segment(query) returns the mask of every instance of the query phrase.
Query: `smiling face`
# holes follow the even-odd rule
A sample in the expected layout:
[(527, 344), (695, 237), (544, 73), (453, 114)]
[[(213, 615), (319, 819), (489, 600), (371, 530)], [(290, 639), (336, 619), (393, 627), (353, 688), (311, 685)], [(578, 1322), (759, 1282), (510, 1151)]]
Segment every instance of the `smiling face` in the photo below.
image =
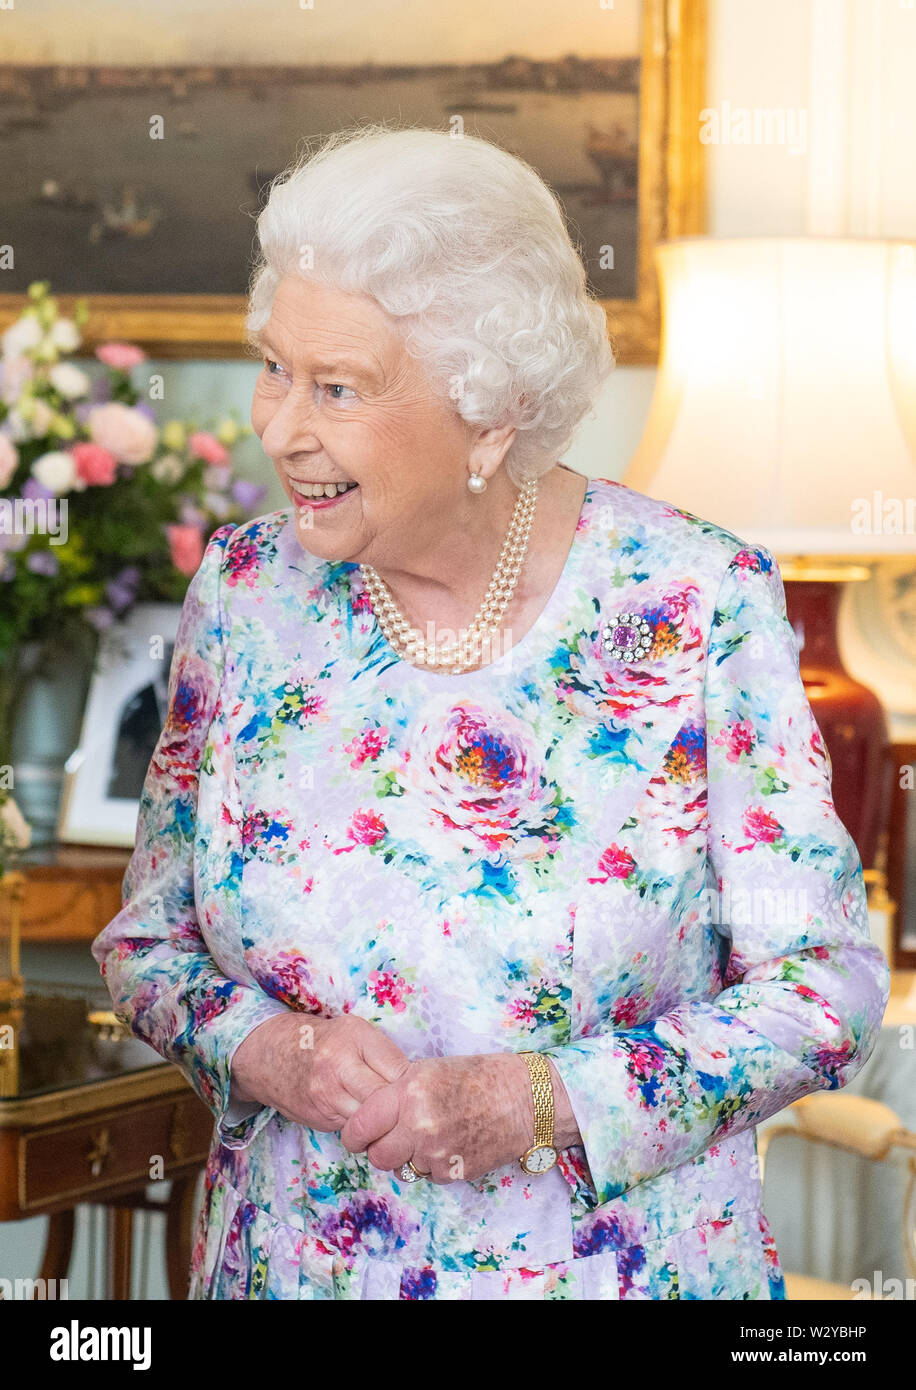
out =
[(467, 505), (467, 476), (475, 467), (490, 473), (504, 453), (480, 444), (456, 411), (435, 394), (420, 364), (409, 355), (393, 320), (375, 300), (287, 275), (276, 289), (270, 319), (258, 335), (264, 359), (252, 402), (251, 422), (296, 512), (300, 542), (307, 551), (328, 561), (356, 561), (380, 566), (406, 564), (405, 546), (418, 556), (431, 552), (444, 516), (462, 515)]

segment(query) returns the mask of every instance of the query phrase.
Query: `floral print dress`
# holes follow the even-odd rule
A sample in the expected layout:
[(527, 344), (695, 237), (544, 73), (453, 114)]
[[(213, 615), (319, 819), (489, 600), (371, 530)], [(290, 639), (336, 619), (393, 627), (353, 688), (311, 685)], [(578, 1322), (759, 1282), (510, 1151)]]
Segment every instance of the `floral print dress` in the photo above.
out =
[[(170, 674), (169, 713), (144, 784), (135, 850), (124, 878), (122, 909), (92, 945), (120, 1016), (187, 1077), (216, 1119), (193, 1255), (192, 1299), (784, 1299), (784, 1281), (761, 1201), (754, 1126), (808, 1092), (844, 1086), (870, 1055), (888, 998), (889, 966), (869, 936), (860, 859), (831, 802), (829, 761), (799, 679), (797, 650), (773, 558), (720, 529), (605, 479), (590, 480), (567, 564), (539, 620), (516, 646), (479, 671), (452, 675), (417, 669), (399, 658), (378, 629), (357, 565), (319, 561), (300, 546), (292, 509), (215, 531), (185, 600)], [(584, 1139), (545, 1174), (529, 1178), (515, 1162), (474, 1181), (407, 1184), (343, 1149), (337, 1134), (315, 1132), (260, 1104), (234, 1105), (230, 1090), (233, 1049), (262, 1021), (287, 1010), (328, 1016), (350, 1011), (380, 1026), (412, 1057), (539, 1049), (556, 1061)], [(636, 660), (602, 634), (638, 619), (652, 639)]]

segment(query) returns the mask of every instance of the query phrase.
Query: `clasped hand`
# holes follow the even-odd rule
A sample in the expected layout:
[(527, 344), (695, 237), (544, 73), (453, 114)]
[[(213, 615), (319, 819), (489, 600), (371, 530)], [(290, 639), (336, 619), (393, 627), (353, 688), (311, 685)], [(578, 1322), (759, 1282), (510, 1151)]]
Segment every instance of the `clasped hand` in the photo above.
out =
[(327, 1019), (291, 1014), (278, 1016), (257, 1027), (236, 1050), (232, 1062), (232, 1094), (237, 1101), (259, 1100), (295, 1121), (324, 1132), (339, 1132), (344, 1147), (353, 1154), (363, 1152), (376, 1168), (395, 1170), (409, 1160), (434, 1184), (474, 1179), (516, 1160), (530, 1146), (534, 1120), (530, 1083), (523, 1059), (512, 1052), (411, 1060), (381, 1029), (353, 1014)]

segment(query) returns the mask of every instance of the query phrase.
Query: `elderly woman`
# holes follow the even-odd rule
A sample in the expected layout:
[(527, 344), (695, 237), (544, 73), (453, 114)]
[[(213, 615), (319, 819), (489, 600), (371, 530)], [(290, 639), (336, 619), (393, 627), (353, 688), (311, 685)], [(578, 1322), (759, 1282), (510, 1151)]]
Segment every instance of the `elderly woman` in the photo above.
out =
[(249, 326), (263, 358), (251, 416), (290, 505), (212, 536), (184, 604), (170, 676), (168, 718), (149, 767), (121, 911), (93, 944), (120, 1016), (189, 1079), (217, 1119), (193, 1255), (192, 1298), (783, 1299), (784, 1281), (761, 1201), (754, 1126), (808, 1092), (846, 1085), (870, 1054), (888, 997), (888, 965), (869, 937), (860, 860), (831, 803), (829, 761), (805, 696), (774, 559), (709, 522), (557, 462), (614, 360), (556, 199), (528, 165), (485, 141), (428, 130), (369, 128), (334, 137), (274, 187), (258, 226), (261, 260), (253, 283)]

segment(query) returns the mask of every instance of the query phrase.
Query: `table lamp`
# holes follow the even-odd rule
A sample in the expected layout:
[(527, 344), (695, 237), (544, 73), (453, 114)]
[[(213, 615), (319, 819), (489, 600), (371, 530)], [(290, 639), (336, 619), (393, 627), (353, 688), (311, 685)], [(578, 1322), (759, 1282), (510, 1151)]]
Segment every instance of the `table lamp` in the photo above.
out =
[(747, 543), (764, 545), (776, 555), (786, 583), (788, 613), (798, 638), (803, 681), (833, 764), (833, 794), (838, 813), (855, 840), (865, 868), (874, 866), (889, 802), (888, 731), (880, 701), (844, 669), (837, 641), (837, 615), (844, 582), (868, 577), (870, 563), (882, 557), (916, 552), (916, 244), (881, 240), (812, 237), (719, 239), (695, 237), (664, 243), (657, 250), (662, 310), (661, 359), (647, 427), (623, 481), (629, 486), (726, 527)]

